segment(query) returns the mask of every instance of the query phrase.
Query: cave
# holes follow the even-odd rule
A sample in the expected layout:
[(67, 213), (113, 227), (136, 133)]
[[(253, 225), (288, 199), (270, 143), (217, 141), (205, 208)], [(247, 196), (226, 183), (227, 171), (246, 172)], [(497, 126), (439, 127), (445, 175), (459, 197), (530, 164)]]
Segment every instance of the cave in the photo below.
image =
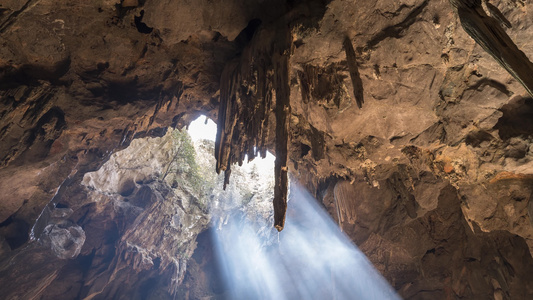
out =
[[(530, 1), (410, 0), (406, 1), (332, 0), (108, 0), (94, 1), (8, 0), (0, 3), (0, 275), (0, 299), (387, 299), (533, 299), (533, 131), (531, 123), (533, 100), (533, 27)], [(209, 143), (198, 143), (187, 134), (198, 118), (217, 128)], [(249, 166), (268, 157), (272, 160), (268, 175), (247, 174)], [(233, 218), (254, 220), (222, 234)], [(365, 271), (354, 268), (353, 254), (365, 263)], [(319, 261), (326, 261), (324, 274), (318, 272)], [(256, 233), (237, 239), (248, 228)], [(261, 256), (245, 262), (259, 248)], [(307, 213), (310, 206), (321, 215)], [(311, 253), (312, 260), (298, 260)], [(320, 235), (325, 227), (334, 231)]]

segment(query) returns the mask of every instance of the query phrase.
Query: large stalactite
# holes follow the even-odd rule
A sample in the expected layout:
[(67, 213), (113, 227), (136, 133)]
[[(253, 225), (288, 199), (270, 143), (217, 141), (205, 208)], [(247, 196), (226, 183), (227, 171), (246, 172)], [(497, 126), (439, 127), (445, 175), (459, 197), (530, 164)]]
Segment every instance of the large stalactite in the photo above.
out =
[(288, 182), (288, 158), (289, 124), (291, 112), (290, 105), (290, 88), (289, 81), (290, 59), (292, 48), (292, 33), (287, 21), (279, 21), (269, 28), (260, 27), (254, 35), (240, 57), (234, 59), (226, 64), (220, 82), (220, 104), (218, 116), (218, 126), (215, 153), (217, 161), (216, 172), (225, 171), (225, 177), (224, 188), (229, 183), (232, 164), (237, 163), (241, 166), (246, 155), (250, 161), (258, 155), (265, 157), (269, 141), (269, 120), (272, 113), (275, 117), (275, 153), (276, 157), (275, 168), (275, 188), (273, 204), (274, 208), (274, 225), (279, 231), (283, 229), (287, 204)]
[(285, 216), (287, 208), (288, 180), (288, 147), (290, 131), (289, 130), (289, 125), (291, 114), (290, 100), (289, 69), (292, 40), (292, 36), (289, 27), (281, 28), (275, 32), (278, 34), (274, 48), (273, 58), (275, 62), (275, 69), (276, 77), (275, 81), (276, 103), (275, 109), (276, 121), (276, 142), (275, 151), (276, 155), (275, 168), (275, 185), (273, 205), (274, 207), (274, 226), (279, 232), (283, 229), (285, 221)]
[[(523, 85), (531, 97), (533, 97), (533, 68), (533, 64), (528, 58), (517, 46), (501, 26), (498, 17), (501, 12), (495, 7), (489, 3), (488, 8), (492, 11), (498, 12), (492, 14), (497, 17), (489, 17), (483, 9), (481, 0), (450, 0), (450, 2), (455, 9), (461, 21), (461, 25), (468, 34), (488, 53), (517, 80)], [(509, 21), (507, 21), (506, 25), (510, 26)]]
[(355, 98), (358, 107), (361, 108), (364, 102), (363, 86), (358, 67), (356, 59), (356, 54), (351, 41), (347, 36), (343, 42), (343, 47), (346, 54), (346, 58), (351, 79)]

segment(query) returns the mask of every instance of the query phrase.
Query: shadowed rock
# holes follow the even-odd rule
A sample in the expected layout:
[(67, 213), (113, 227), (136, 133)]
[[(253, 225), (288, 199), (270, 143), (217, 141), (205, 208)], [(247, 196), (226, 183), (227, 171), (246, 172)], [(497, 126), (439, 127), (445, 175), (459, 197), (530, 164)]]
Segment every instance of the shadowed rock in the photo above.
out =
[(364, 102), (363, 91), (363, 87), (358, 68), (356, 59), (356, 55), (351, 41), (348, 37), (345, 37), (343, 44), (344, 49), (346, 53), (346, 58), (353, 87), (354, 96), (358, 107), (362, 109), (362, 105)]
[(498, 21), (486, 14), (481, 5), (481, 0), (450, 0), (450, 2), (456, 10), (464, 30), (488, 53), (517, 80), (521, 83), (530, 95), (533, 96), (533, 77), (530, 75), (533, 74), (533, 64), (528, 58), (516, 45), (500, 26)]
[(512, 26), (510, 22), (497, 7), (492, 4), (486, 0), (482, 3), (484, 3), (486, 8), (492, 17), (496, 19), (502, 24), (506, 26), (508, 28), (512, 28)]

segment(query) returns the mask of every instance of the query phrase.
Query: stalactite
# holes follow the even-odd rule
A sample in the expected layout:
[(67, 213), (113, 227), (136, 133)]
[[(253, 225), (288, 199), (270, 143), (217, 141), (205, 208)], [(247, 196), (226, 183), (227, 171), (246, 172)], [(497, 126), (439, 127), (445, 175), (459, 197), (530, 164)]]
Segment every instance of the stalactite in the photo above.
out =
[(356, 199), (354, 199), (356, 194), (353, 187), (349, 182), (345, 181), (346, 182), (340, 182), (335, 185), (334, 192), (334, 199), (338, 212), (339, 224), (344, 224), (342, 223), (347, 222), (350, 224), (354, 224), (357, 219), (357, 214), (358, 208), (356, 204)]
[(344, 82), (343, 77), (340, 72), (341, 67), (337, 64), (332, 64), (324, 68), (314, 66), (307, 64), (302, 65), (302, 69), (297, 72), (299, 83), (301, 90), (302, 101), (306, 103), (313, 101), (317, 102), (324, 101), (327, 103), (333, 102), (339, 109), (341, 100), (344, 95)]
[(310, 65), (304, 65), (302, 71), (298, 71), (298, 76), (300, 81), (300, 85), (302, 97), (302, 101), (307, 104), (310, 101), (313, 88), (317, 85), (318, 79), (317, 68)]
[(290, 102), (289, 68), (291, 45), (292, 40), (290, 30), (288, 28), (278, 31), (280, 37), (276, 40), (280, 42), (279, 48), (275, 50), (274, 56), (275, 66), (275, 75), (276, 107), (275, 111), (276, 119), (276, 145), (275, 178), (274, 203), (274, 226), (279, 232), (283, 229), (285, 221), (285, 217), (287, 206), (288, 180), (288, 168), (287, 164), (288, 160), (289, 124), (291, 111)]
[(355, 51), (352, 44), (351, 40), (347, 37), (345, 37), (343, 44), (346, 53), (346, 57), (350, 75), (353, 87), (354, 96), (357, 104), (359, 108), (362, 108), (362, 104), (364, 103), (363, 88), (362, 80), (361, 79), (357, 64)]
[(292, 37), (289, 27), (285, 24), (280, 23), (275, 29), (257, 31), (239, 58), (230, 62), (226, 65), (221, 77), (220, 101), (217, 136), (215, 145), (216, 167), (217, 172), (225, 171), (224, 189), (229, 182), (231, 170), (231, 164), (237, 163), (241, 166), (246, 156), (251, 160), (258, 155), (265, 157), (269, 140), (269, 117), (272, 112), (274, 95), (275, 95), (276, 137), (275, 149), (276, 153), (274, 211), (275, 226), (279, 231), (283, 229), (287, 204), (288, 171), (287, 166), (290, 111), (289, 63), (292, 43)]
[(486, 14), (481, 5), (481, 0), (450, 0), (450, 2), (456, 10), (464, 30), (488, 53), (518, 81), (522, 84), (529, 94), (533, 97), (533, 68), (533, 64), (528, 58), (516, 45), (501, 27), (498, 21)]
[(221, 81), (220, 104), (218, 118), (218, 126), (215, 147), (215, 155), (217, 159), (216, 169), (217, 173), (226, 170), (230, 162), (229, 162), (231, 150), (231, 140), (233, 136), (233, 131), (236, 124), (237, 120), (234, 116), (233, 106), (235, 105), (236, 94), (236, 83), (239, 79), (239, 75), (236, 71), (237, 65), (237, 61), (232, 61), (226, 65), (221, 77)]

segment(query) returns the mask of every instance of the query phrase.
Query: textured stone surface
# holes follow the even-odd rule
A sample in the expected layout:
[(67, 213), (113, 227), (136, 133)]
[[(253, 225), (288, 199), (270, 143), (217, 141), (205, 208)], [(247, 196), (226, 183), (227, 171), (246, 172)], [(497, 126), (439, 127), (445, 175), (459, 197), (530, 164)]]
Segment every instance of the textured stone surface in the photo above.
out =
[[(193, 246), (161, 239), (161, 234), (180, 230), (170, 225), (192, 218), (189, 206), (163, 200), (174, 182), (158, 183), (151, 177), (119, 176), (101, 180), (93, 175), (117, 153), (143, 136), (163, 137), (167, 127), (182, 127), (202, 112), (217, 121), (222, 71), (228, 62), (237, 60), (264, 40), (253, 41), (249, 25), (260, 19), (259, 31), (290, 25), (293, 41), (289, 78), (291, 115), (288, 171), (321, 200), (351, 238), (359, 245), (402, 296), (411, 299), (481, 298), (514, 299), (531, 298), (533, 230), (531, 226), (533, 103), (522, 86), (465, 33), (449, 1), (355, 1), (351, 0), (313, 1), (81, 1), (26, 0), (1, 2), (0, 11), (0, 280), (17, 298), (98, 297), (170, 297), (169, 291), (183, 279), (191, 289), (189, 299), (204, 297), (201, 283), (194, 283), (210, 259), (196, 256), (197, 272), (183, 272), (181, 256), (157, 251), (182, 249), (185, 255), (192, 256)], [(527, 57), (533, 58), (532, 3), (519, 1), (492, 1), (513, 26), (505, 31)], [(363, 108), (357, 108), (350, 70), (356, 64), (363, 90)], [(356, 62), (346, 58), (346, 36), (353, 46)], [(268, 127), (267, 148), (274, 149), (274, 127)], [(242, 84), (241, 90), (254, 91), (254, 76)], [(76, 257), (82, 235), (86, 236)], [(144, 167), (151, 170), (159, 166), (148, 164)], [(178, 198), (188, 199), (190, 190)], [(155, 287), (147, 295), (146, 285)], [(50, 244), (40, 244), (50, 236)], [(150, 150), (137, 157), (149, 156)]]
[[(205, 140), (193, 143), (186, 133), (171, 129), (163, 137), (135, 139), (126, 149), (115, 153), (96, 171), (86, 173), (81, 182), (83, 188), (75, 190), (85, 194), (83, 203), (75, 202), (60, 195), (55, 207), (47, 206), (41, 214), (36, 226), (32, 227), (32, 235), (37, 241), (30, 243), (30, 247), (14, 250), (1, 267), (3, 275), (0, 281), (4, 283), (20, 280), (15, 276), (29, 271), (19, 269), (17, 265), (37, 253), (37, 258), (32, 258), (32, 264), (45, 266), (26, 279), (42, 287), (37, 291), (22, 291), (15, 285), (5, 289), (4, 294), (12, 298), (23, 292), (28, 297), (39, 294), (46, 298), (63, 293), (74, 293), (72, 297), (104, 299), (142, 294), (154, 298), (161, 297), (171, 299), (174, 294), (181, 295), (187, 291), (181, 286), (190, 262), (195, 267), (195, 260), (190, 260), (197, 246), (196, 237), (207, 228), (211, 220), (213, 224), (223, 223), (230, 212), (247, 213), (258, 234), (268, 239), (273, 237), (271, 202), (273, 195), (273, 173), (259, 182), (257, 167), (252, 164), (234, 168), (233, 183), (226, 191), (222, 190), (224, 177), (215, 173), (214, 142)], [(82, 276), (80, 268), (86, 273)]]

